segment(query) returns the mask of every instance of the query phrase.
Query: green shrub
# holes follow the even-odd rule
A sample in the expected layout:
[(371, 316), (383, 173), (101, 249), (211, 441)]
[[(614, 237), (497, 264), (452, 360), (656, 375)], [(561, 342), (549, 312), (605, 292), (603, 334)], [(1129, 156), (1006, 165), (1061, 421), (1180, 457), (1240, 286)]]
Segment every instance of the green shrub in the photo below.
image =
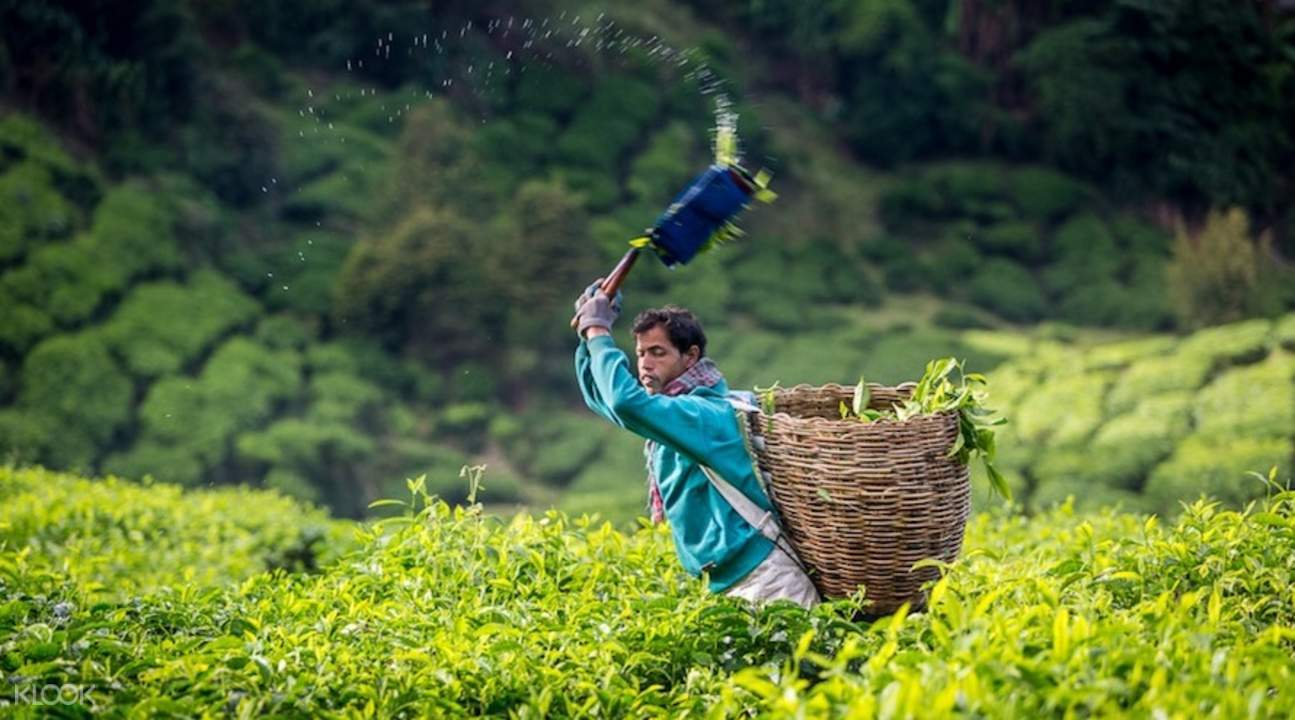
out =
[(104, 472), (122, 476), (143, 478), (152, 477), (164, 482), (189, 487), (198, 487), (204, 484), (208, 463), (204, 461), (198, 442), (181, 445), (145, 439), (136, 442), (127, 450), (113, 453), (106, 458), (102, 464)]
[(305, 476), (290, 469), (280, 468), (272, 468), (262, 480), (263, 487), (277, 491), (288, 497), (304, 502), (317, 503), (321, 501), (320, 492)]
[(1019, 404), (1012, 410), (1010, 420), (1014, 434), (1024, 442), (1049, 446), (1076, 445), (1086, 442), (1103, 420), (1102, 401), (1111, 382), (1111, 374), (1104, 372), (1067, 373), (1048, 376), (1022, 397)]
[(739, 332), (729, 327), (707, 327), (703, 325), (706, 329), (708, 340), (708, 352), (719, 365), (725, 375), (730, 388), (748, 388), (771, 381), (767, 372), (769, 365), (778, 354), (782, 343), (782, 334), (756, 329), (745, 329)]
[(635, 519), (649, 514), (645, 459), (641, 439), (610, 427), (603, 435), (602, 450), (596, 460), (587, 464), (583, 468), (563, 491), (557, 506), (565, 512), (570, 512), (577, 516), (582, 513), (596, 514), (620, 528), (630, 530), (636, 527)]
[[(0, 624), (4, 668), (91, 689), (95, 710), (110, 713), (146, 702), (185, 715), (226, 714), (230, 705), (251, 714), (375, 713), (434, 707), (453, 715), (705, 714), (746, 715), (840, 714), (883, 701), (898, 716), (968, 714), (1036, 717), (1067, 707), (1099, 714), (1242, 716), (1257, 696), (1265, 713), (1284, 716), (1295, 701), (1280, 680), (1290, 660), (1281, 640), (1295, 613), (1282, 601), (1295, 544), (1289, 532), (1295, 498), (1288, 493), (1244, 513), (1197, 502), (1173, 522), (1107, 511), (1082, 515), (1067, 506), (1036, 516), (978, 513), (967, 525), (964, 554), (931, 586), (924, 611), (871, 620), (860, 596), (805, 612), (783, 604), (759, 609), (705, 591), (681, 569), (664, 526), (625, 536), (602, 524), (553, 512), (501, 521), (473, 508), (453, 508), (410, 492), (402, 479), (392, 498), (416, 497), (417, 515), (354, 533), (361, 547), (330, 564), (332, 528), (314, 530), (318, 515), (265, 492), (178, 494), (166, 485), (148, 488), (137, 498), (108, 483), (68, 487), (38, 475), (17, 495), (0, 484), (1, 505), (2, 527), (25, 528), (19, 552), (1, 554), (8, 592)], [(323, 547), (314, 576), (259, 572), (310, 548), (312, 535)], [(1215, 682), (1221, 656), (1236, 662), (1228, 688)], [(195, 567), (185, 590), (174, 587), (188, 563)], [(1091, 674), (1091, 687), (1075, 690), (1075, 672)], [(108, 629), (115, 642), (95, 642), (97, 629)], [(194, 674), (192, 667), (205, 662), (221, 671)], [(1148, 668), (1159, 662), (1176, 670), (1157, 675)], [(426, 681), (435, 670), (453, 682)]]
[(950, 210), (943, 194), (937, 186), (923, 177), (894, 180), (881, 193), (878, 199), (878, 212), (884, 224), (889, 228), (902, 229), (924, 220), (938, 219), (947, 215)]
[(908, 242), (889, 235), (871, 236), (861, 244), (860, 250), (865, 258), (876, 263), (885, 263), (893, 259), (912, 254), (915, 250)]
[(1197, 434), (1187, 437), (1167, 460), (1155, 468), (1143, 491), (1152, 507), (1157, 511), (1171, 516), (1177, 513), (1180, 502), (1193, 500), (1202, 494), (1238, 506), (1267, 494), (1266, 485), (1246, 473), (1255, 472), (1266, 475), (1270, 467), (1277, 466), (1279, 478), (1290, 477), (1292, 459), (1295, 455), (1295, 445), (1289, 437), (1218, 437), (1212, 434)]
[(259, 311), (259, 306), (220, 274), (210, 271), (199, 271), (184, 285), (171, 282), (150, 283), (136, 287), (102, 328), (103, 337), (134, 375), (143, 379), (175, 373), (196, 359), (222, 336), (231, 330), (250, 321)]
[(172, 217), (160, 200), (137, 185), (123, 184), (113, 188), (96, 209), (91, 231), (77, 236), (71, 241), (44, 245), (30, 254), (25, 265), (5, 273), (0, 283), (14, 298), (40, 308), (61, 325), (71, 325), (87, 319), (98, 307), (107, 293), (123, 290), (131, 280), (145, 274), (179, 269), (180, 257), (171, 228)]
[(494, 119), (474, 133), (473, 141), (476, 152), (483, 160), (507, 172), (509, 189), (523, 179), (539, 176), (553, 156), (558, 129), (554, 121), (550, 116), (529, 112), (524, 112), (510, 117)]
[[(0, 162), (9, 163), (29, 159), (47, 167), (64, 168), (71, 166), (72, 162), (60, 145), (56, 136), (47, 130), (44, 125), (32, 117), (17, 112), (6, 112), (0, 119)], [(9, 165), (0, 165), (1, 171)]]
[[(279, 185), (284, 189), (293, 188), (331, 173), (359, 171), (365, 165), (382, 166), (392, 153), (391, 142), (350, 122), (339, 119), (324, 135), (317, 134), (315, 124), (306, 120), (296, 122), (284, 121), (280, 144), (280, 157), (281, 173)], [(387, 126), (384, 113), (382, 125)], [(375, 98), (373, 105), (379, 104)]]
[[(863, 374), (870, 382), (895, 383), (918, 380), (926, 363), (932, 358), (953, 356), (963, 359), (970, 372), (986, 372), (1001, 363), (1004, 357), (996, 353), (962, 343), (957, 334), (933, 329), (918, 329), (886, 333), (879, 338), (859, 358), (859, 351), (828, 336), (821, 336), (818, 352), (810, 352), (808, 347), (801, 355), (804, 364), (811, 367), (821, 358), (841, 356), (828, 366), (845, 366), (838, 382), (857, 383), (859, 374)], [(815, 384), (830, 381), (817, 373), (809, 372), (794, 378), (795, 382), (809, 382)], [(759, 384), (766, 385), (780, 377), (774, 376)], [(782, 384), (787, 387), (793, 378), (786, 378)]]
[(1110, 285), (1117, 278), (1119, 271), (1119, 261), (1115, 255), (1069, 255), (1044, 268), (1041, 277), (1043, 286), (1053, 298), (1061, 299), (1084, 290), (1086, 286), (1099, 284)]
[(688, 126), (680, 122), (673, 122), (652, 136), (645, 150), (633, 160), (626, 183), (626, 188), (635, 200), (664, 207), (677, 194), (683, 189), (684, 185), (697, 170), (694, 147), (695, 139), (693, 132)]
[(36, 120), (21, 113), (7, 112), (0, 120), (0, 173), (20, 164), (29, 163), (43, 168), (49, 172), (52, 187), (61, 196), (82, 210), (88, 210), (99, 202), (101, 194), (101, 179), (93, 166), (80, 166), (64, 150), (57, 136)]
[(1153, 225), (1131, 216), (1123, 215), (1116, 217), (1110, 225), (1122, 248), (1139, 256), (1149, 256), (1158, 259), (1162, 264), (1168, 260), (1172, 244), (1172, 237)]
[(90, 235), (93, 239), (91, 246), (93, 257), (101, 264), (97, 269), (98, 273), (111, 272), (125, 282), (147, 273), (179, 270), (182, 265), (182, 258), (177, 246), (173, 226), (175, 219), (164, 198), (142, 185), (135, 183), (125, 183), (111, 187), (95, 210)]
[[(860, 372), (873, 378), (872, 359), (860, 353), (856, 345), (846, 342), (827, 331), (801, 332), (792, 338), (779, 338), (764, 361), (750, 370), (742, 369), (744, 383), (747, 372), (752, 372), (749, 386), (753, 385), (766, 386), (778, 381), (787, 387), (798, 383), (857, 382)], [(730, 349), (717, 347), (713, 351), (720, 357), (732, 357)], [(728, 377), (731, 388), (739, 376)], [(738, 368), (743, 368), (743, 362), (737, 362)], [(727, 373), (730, 369), (720, 366)]]
[(1113, 326), (1121, 324), (1129, 305), (1130, 293), (1121, 285), (1110, 279), (1084, 281), (1073, 285), (1067, 293), (1059, 299), (1056, 308), (1057, 316), (1065, 321), (1079, 325)]
[(1203, 385), (1213, 365), (1209, 359), (1176, 352), (1170, 355), (1148, 357), (1134, 362), (1119, 375), (1107, 398), (1107, 408), (1109, 412), (1122, 413), (1130, 410), (1145, 398), (1155, 396), (1166, 392), (1195, 390)]
[(1173, 325), (1173, 311), (1166, 285), (1164, 260), (1144, 255), (1136, 257), (1132, 264), (1126, 288), (1124, 306), (1118, 316), (1118, 324), (1123, 327), (1144, 330), (1169, 330)]
[(374, 441), (357, 433), (355, 429), (342, 423), (286, 418), (275, 422), (266, 428), (238, 435), (236, 449), (240, 459), (260, 462), (270, 465), (290, 467), (300, 472), (320, 475), (329, 470), (332, 464), (355, 464), (370, 458), (376, 450)]
[(198, 591), (227, 587), (269, 569), (314, 570), (330, 563), (353, 545), (350, 526), (331, 520), (317, 508), (290, 501), (276, 493), (239, 488), (184, 492), (176, 484), (137, 484), (113, 477), (90, 480), (36, 468), (19, 470), (0, 467), (0, 543), (33, 558), (27, 567), (48, 569), (79, 585), (87, 602), (122, 603), (183, 584)]
[(316, 332), (291, 315), (285, 314), (276, 314), (262, 317), (257, 324), (253, 337), (256, 342), (274, 350), (289, 349), (296, 351), (305, 351), (308, 345), (313, 346), (312, 342), (316, 336)]
[(237, 420), (239, 426), (246, 427), (267, 417), (276, 404), (298, 396), (301, 370), (299, 356), (291, 351), (283, 350), (274, 351), (244, 338), (236, 337), (221, 345), (212, 355), (202, 369), (200, 379), (209, 407)]
[(39, 410), (14, 407), (0, 407), (0, 465), (27, 465), (39, 463), (48, 454), (50, 445), (58, 441), (56, 433), (59, 421)]
[(93, 334), (55, 336), (43, 341), (24, 358), (18, 402), (20, 407), (48, 416), (58, 424), (58, 439), (50, 444), (46, 462), (61, 467), (87, 467), (102, 449), (106, 449), (115, 434), (130, 420), (134, 390), (130, 380), (116, 365), (102, 340)]
[(985, 252), (1006, 255), (1027, 262), (1038, 260), (1044, 255), (1044, 246), (1042, 234), (1037, 225), (1026, 221), (1009, 221), (992, 225), (971, 236)]
[[(1105, 485), (1133, 490), (1140, 489), (1153, 468), (1170, 454), (1179, 442), (1188, 432), (1192, 405), (1196, 400), (1196, 395), (1188, 391), (1178, 391), (1143, 398), (1131, 411), (1104, 422), (1087, 445), (1080, 451), (1091, 474), (1100, 476)], [(1041, 477), (1046, 474), (1040, 467), (1035, 469)]]
[[(355, 239), (343, 233), (314, 231), (299, 234), (263, 256), (255, 269), (257, 287), (264, 285), (262, 295), (270, 309), (291, 311), (297, 314), (319, 318), (327, 317), (333, 308), (333, 285)], [(274, 279), (264, 278), (266, 268), (273, 268)]]
[(150, 446), (189, 457), (186, 480), (202, 480), (228, 457), (236, 437), (265, 423), (282, 404), (298, 397), (300, 380), (300, 359), (290, 350), (271, 350), (244, 338), (234, 338), (220, 346), (208, 360), (197, 377), (166, 376), (152, 384), (139, 409), (140, 433), (133, 448), (115, 460), (114, 468), (166, 477), (169, 469), (150, 465), (159, 455)]
[(1060, 478), (1041, 480), (1030, 496), (1030, 508), (1036, 512), (1045, 512), (1071, 499), (1071, 507), (1080, 512), (1094, 512), (1109, 508), (1116, 508), (1124, 512), (1143, 512), (1146, 507), (1146, 500), (1137, 493), (1089, 481), (1060, 477)]
[(1199, 433), (1216, 437), (1290, 437), (1295, 435), (1295, 357), (1285, 353), (1273, 353), (1267, 360), (1253, 365), (1232, 369), (1219, 376), (1199, 392), (1194, 407), (1195, 427)]
[(1179, 350), (1183, 355), (1208, 361), (1216, 367), (1256, 362), (1266, 356), (1273, 343), (1273, 322), (1262, 319), (1255, 319), (1206, 329), (1194, 333), (1183, 341)]
[(923, 262), (930, 284), (944, 295), (957, 294), (958, 285), (969, 279), (984, 261), (972, 243), (959, 237), (949, 237), (929, 249), (923, 257)]
[(624, 77), (612, 77), (597, 85), (592, 97), (578, 109), (572, 121), (558, 139), (555, 161), (560, 165), (600, 171), (610, 176), (616, 173), (622, 160), (640, 138), (659, 109), (662, 95), (654, 88), (644, 82)]
[(1152, 356), (1167, 354), (1178, 345), (1176, 338), (1164, 335), (1155, 335), (1146, 337), (1100, 344), (1090, 349), (1086, 358), (1088, 367), (1094, 369), (1123, 367), (1133, 361)]
[(486, 427), (492, 414), (490, 406), (483, 402), (458, 402), (446, 405), (439, 414), (439, 421), (447, 431), (463, 435), (470, 435), (483, 431)]
[(379, 387), (357, 376), (344, 372), (313, 373), (308, 384), (308, 393), (311, 403), (308, 413), (312, 418), (331, 422), (346, 423), (358, 422), (367, 416), (375, 416), (386, 397)]
[(1273, 330), (1274, 341), (1287, 351), (1295, 351), (1295, 313), (1290, 313), (1278, 320)]
[[(981, 352), (1001, 357), (1015, 358), (1025, 356), (1031, 356), (1045, 347), (1050, 347), (1054, 344), (1047, 340), (1041, 342), (1037, 339), (1011, 330), (973, 330), (960, 333), (960, 340), (969, 347)], [(1033, 376), (1035, 369), (1030, 369), (1029, 373)], [(996, 386), (995, 397), (1000, 391)], [(1016, 372), (1010, 374), (1015, 378)], [(1011, 384), (1016, 385), (1015, 379)]]
[(330, 216), (358, 222), (372, 219), (375, 207), (371, 199), (378, 192), (378, 188), (385, 175), (385, 169), (382, 165), (364, 164), (348, 167), (304, 182), (287, 197), (284, 203), (284, 213), (290, 217), (308, 219)]
[(954, 213), (987, 221), (1004, 220), (1014, 214), (1009, 206), (1004, 201), (1008, 191), (1005, 175), (1001, 167), (990, 163), (968, 162), (951, 162), (931, 166), (924, 172), (924, 179), (943, 194), (949, 207)]
[(0, 325), (0, 348), (12, 355), (20, 356), (39, 340), (54, 331), (54, 323), (47, 313), (36, 307), (19, 301), (9, 296), (4, 288), (0, 288), (0, 305), (5, 308), (6, 319)]
[(50, 169), (33, 161), (27, 161), (11, 167), (0, 175), (0, 263), (19, 259), (31, 248), (48, 241), (65, 237), (71, 232), (77, 220), (76, 208), (62, 196), (54, 186)]
[(985, 262), (970, 282), (968, 289), (971, 301), (1009, 320), (1020, 322), (1028, 322), (1042, 317), (1046, 309), (1045, 299), (1034, 278), (1024, 267), (1014, 261), (996, 258)]
[(911, 254), (904, 254), (889, 258), (884, 264), (882, 269), (884, 281), (887, 289), (893, 292), (912, 292), (924, 288), (928, 283), (928, 277), (925, 265), (916, 257)]
[(1096, 214), (1089, 212), (1074, 216), (1058, 228), (1053, 239), (1054, 256), (1061, 258), (1075, 258), (1095, 256), (1111, 257), (1116, 255), (1116, 245), (1114, 237), (1105, 222)]
[(1197, 327), (1239, 320), (1259, 309), (1262, 293), (1260, 278), (1262, 257), (1258, 244), (1251, 239), (1249, 218), (1242, 209), (1233, 209), (1225, 213), (1211, 213), (1204, 228), (1198, 233), (1190, 233), (1184, 228), (1179, 228), (1175, 235), (1172, 260), (1168, 269), (1168, 281), (1179, 320), (1185, 327)]
[(1094, 193), (1090, 188), (1069, 176), (1046, 167), (1022, 167), (1009, 172), (1008, 181), (1011, 196), (1024, 218), (1036, 222), (1046, 223), (1055, 221), (1075, 211), (1088, 202)]
[(947, 305), (941, 307), (932, 317), (932, 322), (936, 325), (941, 327), (960, 330), (967, 329), (986, 329), (993, 326), (992, 322), (985, 314), (970, 307), (958, 305)]
[(529, 63), (520, 70), (515, 90), (515, 107), (542, 115), (558, 118), (570, 117), (580, 109), (588, 93), (589, 85), (585, 78), (560, 66)]
[[(589, 210), (597, 212), (609, 211), (623, 201), (619, 177), (611, 169), (562, 166), (556, 169), (550, 179), (564, 186), (569, 187)], [(632, 232), (640, 234), (643, 227), (651, 224), (652, 218), (648, 218)]]

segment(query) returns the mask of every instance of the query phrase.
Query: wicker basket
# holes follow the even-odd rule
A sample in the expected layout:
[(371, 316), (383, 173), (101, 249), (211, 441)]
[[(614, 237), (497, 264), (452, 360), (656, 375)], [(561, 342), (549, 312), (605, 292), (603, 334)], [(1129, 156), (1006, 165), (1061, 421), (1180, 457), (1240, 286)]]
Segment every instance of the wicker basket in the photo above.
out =
[[(939, 576), (936, 567), (910, 568), (925, 557), (951, 562), (959, 555), (970, 507), (969, 467), (945, 457), (959, 430), (956, 413), (916, 417), (904, 422), (884, 420), (869, 424), (840, 419), (839, 403), (851, 404), (854, 388), (831, 384), (818, 387), (803, 385), (775, 391), (775, 414), (749, 413), (752, 433), (764, 441), (755, 443), (756, 456), (789, 537), (804, 562), (814, 570), (814, 582), (824, 597), (846, 597), (864, 585), (870, 613), (889, 613), (908, 601), (914, 609), (925, 605), (922, 584)], [(880, 411), (908, 397), (914, 386), (910, 383), (895, 387), (871, 386), (871, 407)]]

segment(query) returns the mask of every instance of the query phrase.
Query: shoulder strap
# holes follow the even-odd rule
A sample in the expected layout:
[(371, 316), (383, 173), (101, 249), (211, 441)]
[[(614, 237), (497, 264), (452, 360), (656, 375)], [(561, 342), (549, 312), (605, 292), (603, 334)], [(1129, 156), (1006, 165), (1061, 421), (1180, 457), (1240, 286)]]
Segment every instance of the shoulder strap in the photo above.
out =
[(781, 534), (780, 527), (773, 511), (767, 511), (761, 508), (737, 488), (722, 477), (718, 473), (708, 466), (703, 464), (701, 468), (712, 484), (721, 495), (747, 523), (754, 527), (763, 535), (772, 541), (776, 542)]
[(706, 464), (698, 464), (715, 488), (743, 519), (774, 544), (776, 548), (785, 554), (809, 577), (809, 572), (786, 537), (773, 510), (765, 511)]

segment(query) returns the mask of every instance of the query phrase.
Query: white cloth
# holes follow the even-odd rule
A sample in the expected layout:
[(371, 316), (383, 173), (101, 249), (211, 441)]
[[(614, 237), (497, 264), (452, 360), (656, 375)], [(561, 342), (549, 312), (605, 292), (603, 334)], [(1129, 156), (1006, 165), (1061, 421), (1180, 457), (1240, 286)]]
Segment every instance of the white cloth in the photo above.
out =
[(794, 560), (780, 547), (775, 547), (768, 557), (726, 591), (726, 595), (743, 598), (757, 605), (780, 599), (790, 599), (808, 610), (822, 600), (811, 580)]

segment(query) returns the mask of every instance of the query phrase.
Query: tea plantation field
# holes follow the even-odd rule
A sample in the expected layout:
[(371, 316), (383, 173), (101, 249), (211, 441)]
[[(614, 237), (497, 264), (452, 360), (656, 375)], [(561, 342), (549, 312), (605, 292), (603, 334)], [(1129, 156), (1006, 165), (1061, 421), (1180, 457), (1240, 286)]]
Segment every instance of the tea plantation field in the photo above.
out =
[(0, 471), (0, 717), (439, 717), (475, 714), (521, 717), (944, 717), (1288, 717), (1295, 712), (1295, 494), (1278, 491), (1238, 512), (1198, 501), (1169, 523), (1147, 516), (1104, 511), (1081, 515), (1066, 504), (1030, 518), (998, 512), (976, 515), (969, 524), (966, 552), (930, 590), (930, 609), (871, 619), (859, 611), (867, 593), (806, 612), (782, 604), (758, 610), (707, 594), (679, 569), (666, 530), (646, 527), (627, 535), (583, 516), (520, 514), (507, 521), (429, 497), (412, 481), (408, 511), (376, 525), (343, 525), (270, 491), (188, 490), (116, 480), (94, 482), (36, 469)]

